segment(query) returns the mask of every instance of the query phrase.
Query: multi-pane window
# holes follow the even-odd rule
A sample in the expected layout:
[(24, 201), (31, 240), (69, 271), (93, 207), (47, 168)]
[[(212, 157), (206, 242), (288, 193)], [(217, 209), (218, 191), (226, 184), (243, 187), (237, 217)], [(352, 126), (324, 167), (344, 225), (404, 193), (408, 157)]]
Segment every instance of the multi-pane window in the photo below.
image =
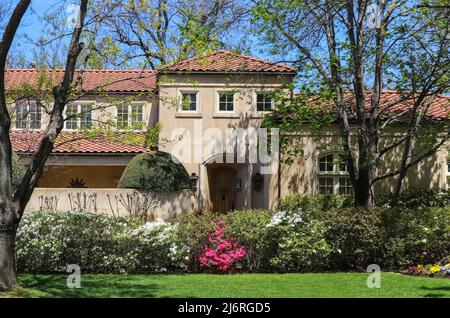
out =
[(16, 104), (15, 109), (16, 107), (16, 116), (15, 127), (18, 129), (41, 129), (41, 110), (39, 106), (34, 103), (21, 102)]
[(224, 111), (233, 112), (234, 110), (234, 94), (230, 92), (223, 92), (219, 93), (219, 111)]
[(184, 111), (197, 111), (197, 93), (182, 93), (181, 98), (181, 110)]
[(272, 99), (269, 93), (257, 93), (256, 95), (257, 99), (256, 103), (257, 109), (257, 111), (270, 111), (272, 108)]
[(142, 128), (143, 118), (143, 105), (121, 105), (117, 107), (117, 124), (119, 128), (123, 129), (130, 128), (134, 129), (138, 129)]
[(318, 189), (320, 194), (329, 195), (327, 194), (349, 195), (353, 193), (353, 189), (348, 175), (347, 168), (346, 164), (341, 155), (337, 154), (328, 154), (319, 158), (319, 167), (318, 182), (319, 180)]
[(76, 130), (78, 129), (87, 130), (92, 128), (92, 107), (89, 105), (71, 104), (66, 106), (65, 115), (66, 115), (65, 124), (65, 128), (71, 130)]

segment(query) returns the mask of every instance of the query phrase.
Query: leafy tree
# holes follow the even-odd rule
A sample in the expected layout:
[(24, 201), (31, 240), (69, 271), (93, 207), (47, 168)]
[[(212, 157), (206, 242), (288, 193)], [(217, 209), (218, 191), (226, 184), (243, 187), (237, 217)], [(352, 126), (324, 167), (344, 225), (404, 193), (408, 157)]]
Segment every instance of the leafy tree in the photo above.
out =
[[(400, 191), (408, 169), (430, 156), (446, 143), (450, 135), (448, 121), (433, 122), (427, 113), (435, 97), (449, 90), (450, 82), (450, 28), (448, 0), (428, 1), (398, 1), (382, 0), (374, 1), (334, 0), (313, 1), (295, 0), (256, 0), (253, 12), (253, 20), (257, 31), (268, 45), (271, 53), (285, 56), (285, 60), (297, 65), (299, 70), (299, 85), (302, 94), (281, 102), (280, 110), (266, 118), (266, 124), (285, 128), (285, 133), (298, 132), (308, 123), (321, 129), (334, 122), (339, 126), (340, 143), (355, 196), (355, 205), (367, 207), (373, 203), (373, 187), (376, 182), (393, 177), (398, 178), (393, 202)], [(401, 153), (400, 164), (391, 166), (391, 171), (381, 172), (377, 169), (381, 162), (396, 151)], [(387, 88), (399, 91), (397, 98), (386, 105), (381, 100), (382, 91)], [(395, 125), (402, 125), (404, 133), (400, 138), (387, 138)], [(407, 101), (413, 105), (405, 111), (395, 111), (396, 107)]]

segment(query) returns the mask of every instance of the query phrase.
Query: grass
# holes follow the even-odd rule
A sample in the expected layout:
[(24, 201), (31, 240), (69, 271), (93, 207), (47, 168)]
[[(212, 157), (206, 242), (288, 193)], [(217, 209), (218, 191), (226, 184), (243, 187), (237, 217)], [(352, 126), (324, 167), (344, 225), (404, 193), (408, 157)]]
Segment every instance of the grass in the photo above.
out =
[(369, 289), (366, 284), (368, 273), (310, 273), (306, 274), (253, 274), (219, 275), (194, 274), (178, 275), (82, 275), (81, 289), (67, 289), (66, 284), (67, 275), (21, 275), (19, 278), (22, 288), (8, 293), (0, 293), (0, 297), (169, 297), (173, 298), (230, 297), (296, 297), (362, 297), (366, 298), (377, 297), (450, 297), (450, 280), (408, 276), (392, 273), (382, 273), (380, 289)]

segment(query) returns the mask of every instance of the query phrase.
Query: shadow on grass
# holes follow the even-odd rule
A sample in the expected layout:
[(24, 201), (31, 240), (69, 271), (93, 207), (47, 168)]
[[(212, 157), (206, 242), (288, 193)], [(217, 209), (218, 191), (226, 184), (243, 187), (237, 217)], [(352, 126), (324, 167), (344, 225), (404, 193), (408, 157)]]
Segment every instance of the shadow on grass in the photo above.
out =
[[(448, 294), (450, 291), (450, 286), (446, 285), (448, 286), (443, 286), (431, 287), (423, 286), (419, 288), (422, 290), (430, 292), (426, 294), (425, 293), (424, 297), (431, 298), (438, 298), (447, 297), (450, 295)], [(446, 292), (447, 293), (442, 293), (442, 292)]]
[[(67, 276), (61, 275), (51, 275), (47, 276), (35, 275), (31, 275), (24, 278), (20, 279), (22, 288), (35, 291), (33, 293), (45, 297), (68, 298), (85, 298), (94, 297), (98, 298), (127, 297), (148, 298), (155, 297), (156, 292), (160, 286), (137, 280), (131, 276), (120, 276), (108, 275), (92, 277), (86, 276), (81, 276), (81, 288), (71, 289), (67, 287)], [(30, 297), (25, 292), (21, 297)], [(21, 298), (20, 294), (16, 296)]]

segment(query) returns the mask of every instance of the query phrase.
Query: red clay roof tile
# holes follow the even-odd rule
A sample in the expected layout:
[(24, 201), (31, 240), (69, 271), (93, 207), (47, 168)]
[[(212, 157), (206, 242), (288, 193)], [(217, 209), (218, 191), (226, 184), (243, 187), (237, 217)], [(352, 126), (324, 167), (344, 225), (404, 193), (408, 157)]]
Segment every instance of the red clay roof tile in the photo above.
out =
[(196, 57), (173, 63), (161, 69), (162, 72), (232, 72), (268, 72), (272, 73), (277, 72), (295, 73), (296, 69), (287, 65), (272, 62), (228, 51), (222, 50), (202, 57)]
[[(157, 71), (151, 70), (93, 70), (87, 69), (83, 71), (81, 86), (81, 90), (86, 91), (127, 92), (147, 92), (156, 89), (156, 83)], [(7, 90), (11, 90), (17, 88), (25, 83), (32, 85), (36, 84), (42, 75), (51, 80), (56, 84), (63, 79), (64, 70), (59, 69), (55, 70), (23, 69), (9, 69), (5, 71), (5, 86)], [(80, 71), (75, 72), (75, 79), (79, 76)]]
[[(92, 137), (86, 138), (82, 132), (75, 132), (63, 131), (58, 137), (56, 141), (55, 146), (52, 153), (56, 154), (71, 153), (81, 153), (85, 154), (106, 153), (131, 154), (147, 152), (149, 149), (143, 145), (145, 136), (144, 132), (122, 132), (114, 134), (114, 136), (108, 136), (104, 134), (100, 134)], [(31, 153), (35, 151), (39, 144), (43, 131), (14, 130), (10, 132), (10, 138), (14, 151), (21, 153)], [(126, 138), (125, 134), (132, 134), (133, 142)], [(138, 144), (135, 143), (137, 140)]]

